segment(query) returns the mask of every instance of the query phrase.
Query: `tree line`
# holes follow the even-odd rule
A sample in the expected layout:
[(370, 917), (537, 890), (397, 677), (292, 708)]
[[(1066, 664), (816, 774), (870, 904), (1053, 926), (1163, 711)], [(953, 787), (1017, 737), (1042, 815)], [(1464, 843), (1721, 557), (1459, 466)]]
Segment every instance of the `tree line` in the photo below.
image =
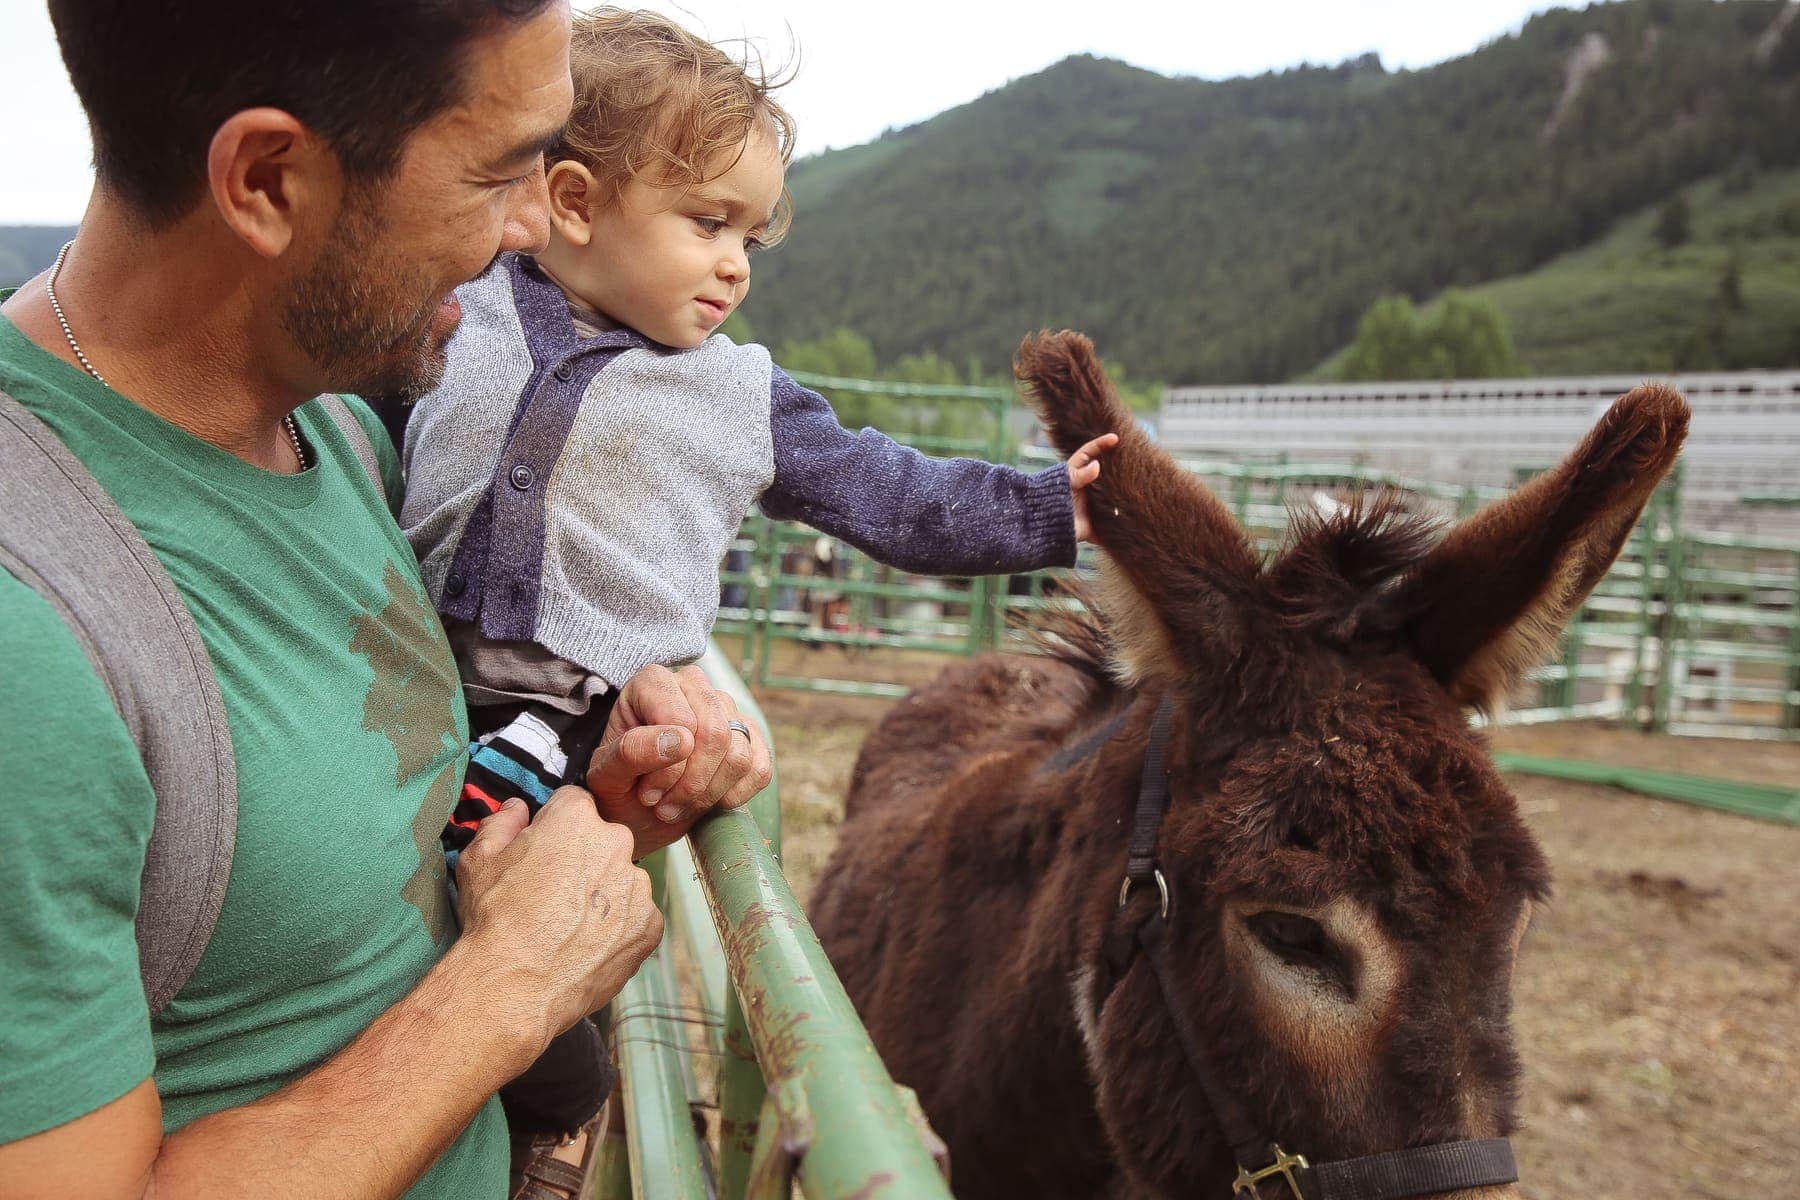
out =
[[(773, 343), (818, 340), (845, 326), (862, 332), (883, 362), (927, 352), (998, 374), (1020, 335), (1035, 327), (1078, 326), (1141, 374), (1175, 383), (1283, 380), (1309, 368), (1349, 340), (1374, 302), (1389, 293), (1416, 299), (1525, 271), (1602, 234), (1615, 220), (1745, 160), (1773, 168), (1800, 163), (1800, 21), (1772, 37), (1779, 0), (1633, 0), (1535, 16), (1520, 33), (1428, 70), (1389, 72), (1372, 58), (1221, 82), (1167, 78), (1111, 61), (1077, 57), (877, 143), (801, 163), (791, 174), (798, 219), (787, 243), (759, 261), (753, 319)], [(1564, 102), (1576, 49), (1596, 37), (1606, 52)]]

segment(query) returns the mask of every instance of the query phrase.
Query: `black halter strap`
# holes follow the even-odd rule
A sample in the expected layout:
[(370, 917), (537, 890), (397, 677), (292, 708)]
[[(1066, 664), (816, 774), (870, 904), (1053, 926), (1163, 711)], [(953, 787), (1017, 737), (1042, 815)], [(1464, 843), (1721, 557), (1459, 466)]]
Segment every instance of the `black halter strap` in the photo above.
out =
[(1280, 1180), (1293, 1200), (1395, 1200), (1455, 1190), (1512, 1183), (1519, 1177), (1509, 1140), (1503, 1138), (1456, 1141), (1313, 1165), (1303, 1157), (1286, 1153), (1257, 1126), (1231, 1091), (1221, 1086), (1195, 1028), (1180, 1003), (1176, 978), (1167, 960), (1166, 943), (1174, 907), (1172, 894), (1155, 852), (1169, 801), (1167, 751), (1173, 716), (1173, 698), (1164, 697), (1153, 716), (1132, 826), (1125, 877), (1118, 898), (1123, 911), (1136, 884), (1155, 884), (1159, 904), (1134, 923), (1124, 921), (1109, 940), (1107, 961), (1114, 983), (1123, 976), (1135, 951), (1143, 953), (1189, 1066), (1240, 1169), (1233, 1184), (1234, 1196), (1259, 1197), (1263, 1181)]
[[(1141, 775), (1138, 801), (1133, 817), (1126, 869), (1126, 894), (1132, 884), (1153, 882), (1159, 873), (1156, 852), (1160, 831), (1168, 806), (1168, 782), (1167, 751), (1173, 716), (1173, 700), (1166, 696), (1158, 705), (1153, 718)], [(1166, 891), (1166, 880), (1161, 890)]]

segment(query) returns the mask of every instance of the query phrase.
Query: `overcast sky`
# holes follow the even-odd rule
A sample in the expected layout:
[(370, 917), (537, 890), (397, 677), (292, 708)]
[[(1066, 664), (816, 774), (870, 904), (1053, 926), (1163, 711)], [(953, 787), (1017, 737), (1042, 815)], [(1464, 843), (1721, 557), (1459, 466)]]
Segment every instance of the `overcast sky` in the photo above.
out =
[[(800, 154), (865, 142), (890, 127), (907, 126), (1072, 55), (1088, 51), (1167, 74), (1225, 78), (1305, 63), (1335, 63), (1374, 49), (1389, 68), (1420, 67), (1470, 52), (1489, 40), (1517, 30), (1532, 13), (1564, 5), (1538, 0), (1214, 0), (1179, 5), (1146, 0), (999, 2), (876, 4), (841, 0), (689, 0), (684, 4), (650, 2), (714, 41), (749, 37), (777, 64), (796, 59), (798, 71), (782, 100), (798, 121)], [(76, 222), (92, 181), (86, 127), (61, 65), (42, 0), (0, 0), (0, 219), (0, 224)]]

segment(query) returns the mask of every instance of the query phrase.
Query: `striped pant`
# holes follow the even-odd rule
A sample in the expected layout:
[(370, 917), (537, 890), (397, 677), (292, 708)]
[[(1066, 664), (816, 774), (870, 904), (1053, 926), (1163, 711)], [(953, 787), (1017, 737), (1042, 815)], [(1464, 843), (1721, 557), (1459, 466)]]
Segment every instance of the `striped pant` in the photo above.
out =
[(525, 801), (534, 815), (558, 786), (581, 783), (610, 711), (615, 693), (599, 698), (587, 713), (572, 714), (542, 705), (472, 707), (471, 726), (476, 735), (461, 794), (441, 838), (452, 869), (458, 852), (472, 840), (482, 819), (498, 811), (506, 799), (516, 796)]

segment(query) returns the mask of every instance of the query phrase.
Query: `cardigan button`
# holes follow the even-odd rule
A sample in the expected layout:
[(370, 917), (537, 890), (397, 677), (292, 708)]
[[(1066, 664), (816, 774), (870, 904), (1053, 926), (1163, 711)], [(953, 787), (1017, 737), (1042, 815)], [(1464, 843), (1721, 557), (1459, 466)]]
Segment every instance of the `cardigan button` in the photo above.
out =
[(553, 370), (553, 374), (557, 380), (565, 382), (569, 381), (574, 373), (573, 367), (567, 361), (557, 362)]
[(461, 596), (466, 587), (466, 581), (462, 575), (457, 573), (449, 573), (445, 579), (444, 588), (445, 594), (451, 597)]
[(534, 481), (534, 472), (529, 465), (521, 463), (514, 466), (510, 471), (509, 478), (511, 484), (516, 490), (525, 491), (531, 487)]

